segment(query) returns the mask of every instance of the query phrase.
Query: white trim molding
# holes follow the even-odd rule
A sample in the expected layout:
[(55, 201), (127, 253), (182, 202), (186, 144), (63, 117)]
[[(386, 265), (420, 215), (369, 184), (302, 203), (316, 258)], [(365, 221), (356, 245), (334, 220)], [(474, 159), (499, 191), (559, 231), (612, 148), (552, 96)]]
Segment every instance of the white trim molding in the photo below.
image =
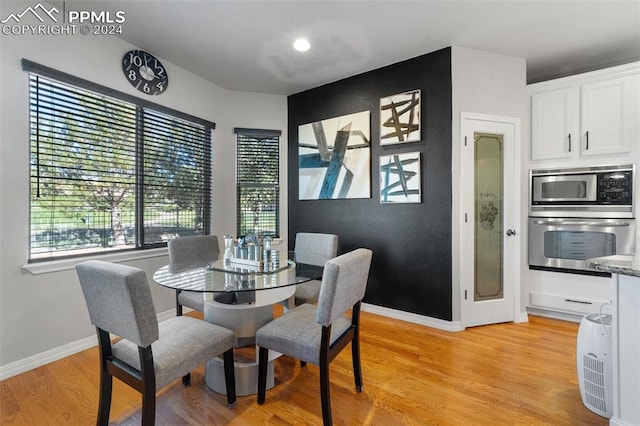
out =
[(155, 249), (125, 251), (114, 253), (97, 253), (92, 256), (75, 257), (66, 259), (36, 262), (23, 265), (22, 269), (27, 271), (34, 275), (42, 274), (61, 271), (74, 269), (77, 264), (87, 260), (94, 259), (117, 263), (149, 258), (159, 257), (168, 255), (168, 249), (164, 247)]
[(531, 315), (550, 318), (555, 319), (571, 322), (580, 323), (582, 318), (584, 314), (556, 311), (558, 310), (546, 309), (537, 307), (527, 306), (527, 313)]
[[(93, 335), (70, 343), (14, 362), (0, 367), (0, 381), (4, 380), (17, 375), (72, 355), (87, 349), (97, 346), (97, 336)], [(175, 311), (173, 309), (157, 314), (159, 322), (175, 316)]]
[(434, 328), (446, 331), (453, 332), (463, 331), (464, 329), (459, 321), (448, 321), (403, 311), (365, 303), (362, 304), (363, 311), (399, 320)]
[(91, 336), (38, 354), (26, 358), (0, 367), (0, 381), (17, 375), (53, 362), (95, 346), (97, 346), (97, 336)]

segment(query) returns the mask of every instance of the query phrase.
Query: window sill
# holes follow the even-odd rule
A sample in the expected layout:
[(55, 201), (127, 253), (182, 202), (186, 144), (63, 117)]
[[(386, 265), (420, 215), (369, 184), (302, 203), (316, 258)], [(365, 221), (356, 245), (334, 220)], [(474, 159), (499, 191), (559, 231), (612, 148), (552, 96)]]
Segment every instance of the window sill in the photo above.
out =
[(150, 258), (159, 257), (168, 255), (168, 251), (166, 247), (154, 249), (129, 251), (125, 252), (108, 254), (97, 254), (93, 256), (80, 257), (60, 260), (45, 261), (23, 265), (22, 269), (36, 275), (74, 269), (77, 264), (91, 259), (113, 262), (122, 262)]

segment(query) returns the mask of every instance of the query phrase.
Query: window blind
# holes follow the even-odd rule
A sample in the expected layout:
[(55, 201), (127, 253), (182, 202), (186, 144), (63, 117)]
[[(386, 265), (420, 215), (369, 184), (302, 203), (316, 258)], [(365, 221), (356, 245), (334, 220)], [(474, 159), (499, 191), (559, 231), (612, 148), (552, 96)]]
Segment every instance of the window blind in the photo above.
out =
[(209, 230), (211, 163), (211, 127), (205, 124), (173, 116), (165, 111), (156, 111), (148, 105), (143, 107), (117, 98), (33, 73), (29, 76), (30, 86), (30, 260), (126, 249), (140, 249), (165, 245), (167, 239), (176, 236), (206, 234)]
[(279, 181), (280, 131), (273, 130), (243, 129), (236, 128), (237, 150), (236, 178), (237, 184), (237, 216), (238, 236), (258, 233), (265, 236), (280, 237), (280, 221), (279, 202), (280, 192)]
[(143, 165), (142, 181), (143, 207), (145, 227), (142, 240), (146, 245), (161, 243), (174, 236), (208, 234), (210, 218), (211, 168), (211, 151), (210, 132), (202, 126), (161, 113), (144, 109), (143, 120)]

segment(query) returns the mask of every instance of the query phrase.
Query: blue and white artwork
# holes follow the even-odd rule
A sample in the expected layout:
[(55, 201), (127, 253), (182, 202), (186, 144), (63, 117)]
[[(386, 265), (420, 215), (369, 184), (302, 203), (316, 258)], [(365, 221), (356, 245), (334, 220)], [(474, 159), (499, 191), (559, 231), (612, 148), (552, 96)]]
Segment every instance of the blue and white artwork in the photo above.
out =
[(421, 172), (420, 152), (406, 153), (380, 156), (380, 201), (382, 204), (393, 203), (421, 203)]
[(357, 113), (310, 123), (299, 126), (298, 141), (299, 169), (299, 200), (359, 198), (371, 198), (370, 147), (370, 111), (365, 111)]
[(386, 145), (412, 142), (421, 140), (421, 128), (420, 124), (421, 118), (421, 93), (419, 89), (386, 97), (380, 99), (380, 145)]

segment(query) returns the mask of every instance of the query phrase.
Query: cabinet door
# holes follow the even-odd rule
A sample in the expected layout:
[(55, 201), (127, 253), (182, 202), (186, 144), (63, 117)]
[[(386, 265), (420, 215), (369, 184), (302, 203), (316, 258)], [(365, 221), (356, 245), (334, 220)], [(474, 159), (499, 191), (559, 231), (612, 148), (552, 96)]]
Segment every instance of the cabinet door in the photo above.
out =
[(582, 132), (581, 136), (582, 144), (582, 155), (593, 155), (623, 153), (631, 151), (637, 134), (638, 122), (638, 100), (639, 96), (638, 75), (633, 75), (582, 85)]
[(566, 158), (574, 155), (579, 152), (579, 87), (571, 87), (533, 94), (531, 98), (532, 117), (531, 130), (531, 160), (540, 160)]

